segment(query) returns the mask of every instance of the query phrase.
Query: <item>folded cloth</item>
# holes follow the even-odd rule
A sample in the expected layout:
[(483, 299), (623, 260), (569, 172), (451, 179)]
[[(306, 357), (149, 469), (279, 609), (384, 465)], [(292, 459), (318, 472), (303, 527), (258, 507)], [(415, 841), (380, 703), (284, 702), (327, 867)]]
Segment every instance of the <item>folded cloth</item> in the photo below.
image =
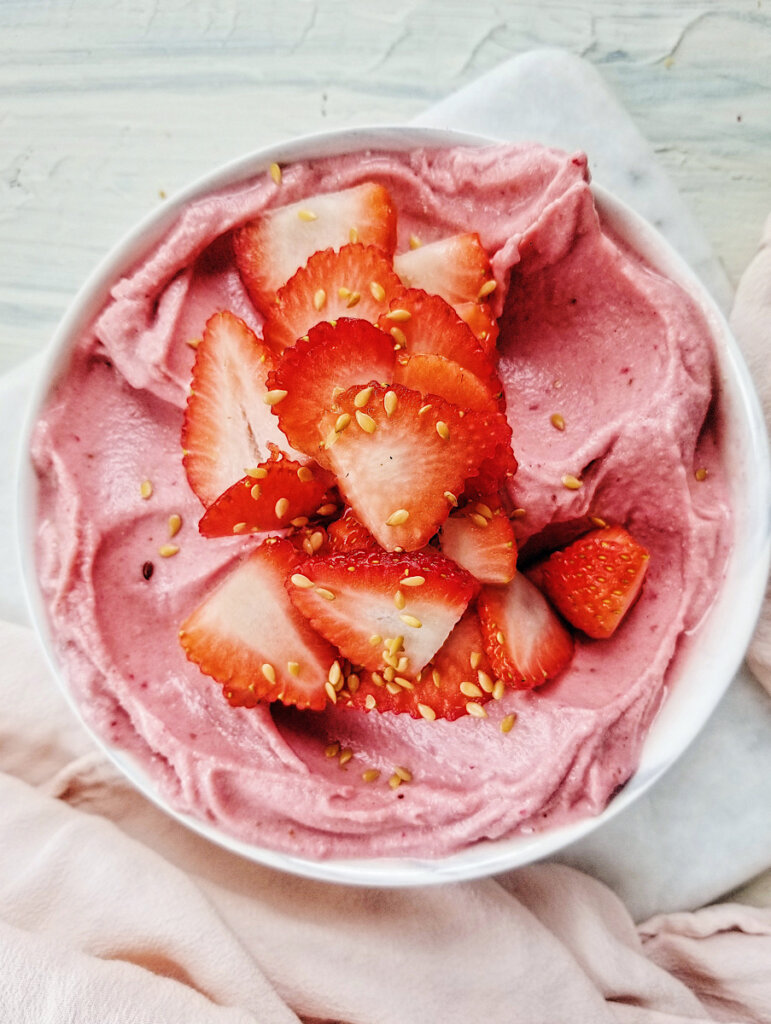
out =
[(163, 814), (128, 784), (91, 744), (53, 683), (30, 629), (0, 622), (4, 704), (0, 722), (0, 919), (0, 1020), (21, 1024), (67, 1021), (268, 1024), (300, 1020), (374, 1024), (476, 1021), (564, 1024), (674, 1024), (681, 1021), (771, 1021), (771, 910), (729, 904), (689, 914), (662, 915), (637, 928), (622, 903), (608, 888), (578, 871), (554, 864), (532, 866), (496, 879), (414, 890), (380, 891), (348, 888), (292, 878), (220, 850)]

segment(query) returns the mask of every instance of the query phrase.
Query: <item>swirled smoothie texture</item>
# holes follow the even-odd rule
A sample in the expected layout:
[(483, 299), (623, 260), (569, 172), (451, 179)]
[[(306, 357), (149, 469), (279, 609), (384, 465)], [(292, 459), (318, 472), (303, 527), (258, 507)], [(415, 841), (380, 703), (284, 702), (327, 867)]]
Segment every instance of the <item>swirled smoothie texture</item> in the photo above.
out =
[[(278, 187), (268, 174), (189, 204), (161, 242), (115, 285), (103, 310), (78, 340), (67, 366), (55, 383), (34, 434), (33, 455), (39, 478), (38, 570), (61, 663), (82, 715), (99, 735), (136, 756), (172, 805), (241, 839), (306, 856), (445, 855), (478, 841), (541, 828), (599, 812), (635, 769), (647, 729), (663, 698), (682, 638), (698, 625), (719, 584), (731, 530), (718, 441), (713, 358), (709, 331), (693, 301), (605, 229), (593, 203), (585, 158), (532, 145), (349, 155), (288, 166)], [(185, 479), (179, 439), (197, 338), (213, 312), (230, 309), (260, 334), (262, 325), (234, 264), (230, 231), (269, 208), (370, 180), (387, 186), (398, 212), (398, 252), (408, 249), (411, 235), (428, 242), (462, 232), (478, 231), (499, 285), (491, 298), (500, 321), (499, 366), (519, 469), (509, 485), (522, 564), (584, 531), (593, 517), (625, 525), (652, 555), (643, 594), (612, 638), (600, 642), (578, 637), (571, 666), (557, 680), (535, 690), (513, 691), (488, 705), (488, 717), (431, 722), (330, 706), (316, 713), (266, 704), (251, 709), (229, 707), (219, 686), (186, 660), (177, 638), (180, 623), (257, 542), (254, 538), (203, 539), (196, 528), (203, 509)], [(287, 447), (268, 409), (258, 443), (267, 459), (269, 441)], [(324, 752), (333, 743), (353, 754), (346, 764)], [(397, 788), (386, 784), (397, 765), (411, 778)], [(381, 771), (378, 783), (361, 780), (368, 768)], [(178, 534), (168, 537), (173, 514), (183, 521)], [(511, 714), (517, 719), (508, 733), (499, 726)]]

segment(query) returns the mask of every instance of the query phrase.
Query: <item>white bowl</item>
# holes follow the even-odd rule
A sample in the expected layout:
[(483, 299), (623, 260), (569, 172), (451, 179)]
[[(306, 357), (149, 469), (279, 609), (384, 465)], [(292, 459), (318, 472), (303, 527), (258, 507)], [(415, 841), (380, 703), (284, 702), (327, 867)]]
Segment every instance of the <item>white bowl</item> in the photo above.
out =
[[(171, 816), (217, 844), (254, 861), (311, 878), (358, 885), (395, 886), (437, 883), (485, 876), (542, 858), (595, 830), (638, 798), (673, 764), (700, 731), (730, 683), (745, 653), (762, 600), (769, 565), (771, 487), (766, 429), (745, 363), (721, 313), (693, 272), (660, 235), (635, 212), (597, 186), (592, 187), (602, 217), (652, 265), (682, 286), (697, 301), (713, 333), (726, 427), (725, 447), (736, 455), (734, 464), (727, 468), (735, 523), (735, 539), (724, 582), (700, 630), (700, 643), (690, 649), (647, 736), (637, 771), (601, 814), (550, 831), (500, 840), (484, 840), (456, 854), (436, 859), (382, 858), (309, 860), (239, 841), (221, 830), (171, 808), (136, 759), (92, 732), (93, 738), (139, 790)], [(411, 127), (352, 129), (304, 137), (250, 154), (205, 176), (152, 213), (113, 249), (81, 288), (53, 338), (25, 427), (25, 451), (29, 450), (30, 434), (55, 377), (65, 364), (74, 341), (104, 305), (111, 285), (160, 240), (189, 201), (263, 173), (273, 161), (283, 163), (373, 148), (403, 150), (419, 147), (489, 144), (495, 140), (446, 131)], [(37, 580), (34, 555), (36, 478), (29, 459), (25, 460), (20, 477), (20, 548), (30, 610), (55, 675), (76, 714), (82, 718), (59, 665), (43, 598)]]

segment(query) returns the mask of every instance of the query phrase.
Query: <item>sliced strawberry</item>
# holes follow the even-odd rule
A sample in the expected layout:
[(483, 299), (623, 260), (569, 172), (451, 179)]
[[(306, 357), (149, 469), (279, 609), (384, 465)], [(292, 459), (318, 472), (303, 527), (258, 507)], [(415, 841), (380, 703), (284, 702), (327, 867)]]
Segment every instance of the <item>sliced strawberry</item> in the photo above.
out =
[(390, 658), (397, 665), (402, 657), (400, 674), (413, 675), (435, 655), (477, 591), (478, 585), (470, 575), (440, 555), (357, 551), (306, 560), (286, 584), (292, 602), (320, 634), (330, 641), (355, 665), (381, 671), (388, 667)]
[(431, 294), (438, 295), (453, 306), (467, 302), (483, 301), (494, 287), (494, 280), (489, 259), (477, 232), (454, 235), (395, 255), (393, 261), (394, 269), (404, 284), (410, 288), (419, 288)]
[(286, 442), (265, 400), (267, 393), (266, 378), (271, 366), (271, 357), (261, 342), (244, 322), (229, 312), (221, 312), (211, 317), (205, 327), (202, 339), (197, 348), (192, 377), (192, 389), (187, 404), (182, 432), (183, 462), (190, 486), (206, 507), (243, 476), (247, 468), (257, 465), (267, 459), (270, 441), (286, 447)]
[(497, 340), (499, 333), (499, 326), (489, 304), (476, 302), (457, 303), (454, 308), (459, 316), (470, 328), (487, 355), (491, 360), (495, 358)]
[(325, 686), (329, 671), (338, 656), (334, 648), (313, 630), (306, 618), (295, 609), (286, 592), (285, 581), (304, 559), (289, 541), (269, 538), (251, 554), (214, 589), (180, 627), (180, 642), (189, 660), (222, 685), (225, 697), (232, 706), (254, 707), (257, 702), (278, 700), (302, 708), (322, 709), (327, 701)]
[(281, 455), (250, 469), (245, 476), (216, 499), (199, 522), (199, 532), (206, 537), (221, 537), (236, 534), (271, 531), (306, 524), (311, 516), (320, 514), (319, 510), (331, 505), (328, 515), (337, 508), (335, 495), (329, 493), (334, 487), (334, 481), (328, 473), (318, 467), (311, 468)]
[[(326, 458), (340, 489), (356, 515), (384, 549), (413, 551), (424, 546), (444, 521), (469, 477), (474, 475), (482, 461), (496, 451), (498, 445), (505, 442), (508, 425), (501, 413), (464, 412), (438, 397), (426, 402), (420, 394), (396, 384), (391, 387), (372, 385), (367, 402), (357, 407), (356, 400), (362, 389), (354, 387), (338, 397), (335, 409), (328, 414)], [(345, 429), (335, 432), (341, 414), (350, 418)]]
[(329, 545), (332, 551), (339, 552), (346, 552), (360, 550), (381, 550), (379, 545), (371, 534), (356, 517), (351, 507), (345, 509), (343, 516), (328, 526)]
[(380, 315), (386, 312), (392, 299), (403, 289), (393, 270), (389, 259), (379, 248), (357, 244), (344, 245), (339, 251), (328, 249), (315, 252), (278, 292), (275, 303), (271, 305), (264, 327), (265, 342), (278, 354), (307, 334), (314, 324), (344, 317), (356, 317), (375, 323)]
[(469, 370), (486, 383), (491, 381), (494, 376), (494, 369), (484, 350), (469, 328), (442, 298), (415, 289), (404, 290), (391, 301), (389, 310), (381, 315), (377, 322), (380, 328), (392, 334), (395, 341), (409, 355), (438, 355), (455, 362)]
[(292, 348), (285, 351), (276, 368), (268, 377), (268, 387), (273, 391), (286, 393), (279, 403), (273, 406), (280, 427), (292, 446), (326, 464), (325, 452), (319, 447), (323, 438), (319, 425), (326, 411), (333, 405), (335, 396), (355, 384), (363, 386), (370, 381), (390, 382), (393, 373), (394, 353), (390, 337), (365, 320), (342, 318), (333, 325), (324, 321), (311, 328), (306, 340), (302, 339)]
[(492, 670), (485, 653), (478, 616), (473, 608), (468, 608), (430, 663), (411, 680), (394, 671), (389, 673), (365, 671), (349, 674), (337, 702), (360, 710), (409, 714), (414, 718), (454, 720), (463, 715), (485, 717), (484, 705), (496, 694)]
[(314, 253), (330, 247), (335, 249), (357, 240), (362, 244), (375, 246), (389, 254), (393, 253), (396, 240), (396, 213), (387, 189), (378, 184), (370, 182), (344, 190), (313, 196), (298, 202), (268, 211), (261, 217), (237, 230), (233, 236), (233, 247), (238, 269), (249, 293), (258, 310), (267, 316), (279, 290)]
[(560, 551), (554, 552), (540, 568), (545, 591), (557, 608), (568, 621), (590, 637), (601, 639), (612, 635), (640, 593), (649, 563), (649, 553), (622, 527), (617, 525), (591, 531)]
[(436, 395), (461, 408), (479, 411), (495, 411), (499, 405), (489, 385), (463, 366), (442, 356), (419, 354), (410, 356), (399, 353), (394, 367), (393, 381), (424, 395)]
[(562, 671), (572, 658), (573, 639), (540, 591), (522, 573), (517, 572), (510, 584), (502, 587), (484, 586), (477, 601), (486, 650), (496, 675), (517, 689), (528, 689), (542, 684)]
[(313, 523), (308, 525), (295, 528), (290, 533), (287, 538), (298, 551), (302, 551), (306, 556), (323, 555), (331, 551), (326, 527), (318, 523)]
[(517, 553), (514, 532), (510, 521), (500, 506), (500, 502), (489, 499), (471, 503), (450, 515), (441, 528), (440, 545), (443, 554), (467, 570), (481, 583), (506, 584), (512, 580), (516, 571)]

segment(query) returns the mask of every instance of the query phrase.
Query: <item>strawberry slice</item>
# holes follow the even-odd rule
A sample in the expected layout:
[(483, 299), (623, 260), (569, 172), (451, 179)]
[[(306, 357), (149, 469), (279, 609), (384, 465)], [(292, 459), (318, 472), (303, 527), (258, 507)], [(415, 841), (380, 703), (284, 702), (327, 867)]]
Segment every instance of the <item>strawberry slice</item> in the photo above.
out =
[(285, 351), (275, 370), (268, 375), (268, 388), (275, 393), (287, 392), (280, 402), (273, 406), (279, 426), (293, 447), (310, 455), (325, 464), (325, 452), (320, 446), (323, 436), (319, 424), (327, 410), (333, 405), (336, 395), (355, 384), (363, 386), (370, 381), (391, 381), (394, 359), (393, 344), (389, 336), (365, 320), (342, 318), (333, 325), (324, 321), (311, 328), (306, 340), (300, 339), (294, 347)]
[(265, 400), (267, 393), (266, 378), (271, 365), (271, 357), (259, 339), (243, 321), (230, 312), (220, 312), (208, 320), (196, 352), (191, 391), (187, 404), (182, 432), (183, 462), (190, 486), (206, 507), (243, 476), (247, 468), (258, 465), (266, 459), (270, 442), (285, 446), (286, 442)]
[(387, 189), (379, 184), (369, 182), (345, 190), (313, 196), (298, 202), (269, 211), (257, 220), (250, 222), (233, 233), (233, 248), (238, 269), (255, 306), (264, 315), (268, 315), (279, 288), (286, 283), (313, 253), (330, 247), (336, 249), (358, 239), (361, 244), (376, 246), (389, 255), (393, 253), (396, 242), (396, 213)]
[[(491, 382), (495, 375), (493, 366), (482, 347), (470, 329), (443, 298), (415, 289), (401, 291), (391, 302), (390, 307), (377, 319), (378, 326), (391, 334), (395, 341), (409, 355), (438, 355), (455, 362), (473, 373), (485, 383)], [(496, 387), (491, 383), (491, 391)]]
[(453, 306), (468, 302), (480, 302), (495, 289), (495, 285), (489, 259), (477, 233), (471, 232), (448, 237), (395, 255), (393, 261), (394, 269), (406, 287), (421, 289), (431, 294), (440, 296)]
[(513, 579), (516, 570), (517, 554), (514, 532), (510, 521), (501, 508), (498, 501), (488, 498), (487, 501), (472, 502), (460, 510), (451, 514), (442, 526), (440, 534), (440, 546), (443, 554), (468, 571), (482, 583), (507, 584)]
[(290, 599), (318, 632), (336, 646), (342, 655), (355, 665), (379, 672), (393, 666), (403, 676), (414, 675), (435, 655), (477, 591), (478, 585), (469, 574), (438, 554), (413, 554), (358, 551), (306, 560), (287, 582)]
[(495, 358), (496, 346), (499, 333), (499, 326), (489, 304), (477, 302), (458, 303), (453, 307), (459, 316), (470, 328), (491, 361)]
[(412, 681), (395, 671), (387, 674), (365, 671), (348, 675), (344, 687), (338, 695), (338, 703), (361, 710), (410, 714), (414, 718), (454, 720), (464, 715), (486, 717), (484, 706), (491, 698), (502, 696), (502, 683), (496, 685), (489, 662), (485, 654), (479, 619), (473, 608), (468, 608), (430, 663)]
[[(379, 384), (367, 388), (368, 400), (361, 404), (361, 388), (356, 386), (339, 396), (326, 421), (326, 459), (337, 479), (339, 488), (357, 516), (384, 549), (413, 551), (425, 545), (445, 519), (462, 491), (466, 480), (474, 475), (484, 459), (492, 455), (507, 438), (508, 425), (501, 413), (465, 412), (435, 396), (426, 401), (420, 394), (394, 383), (390, 388)], [(345, 430), (335, 429), (347, 415)]]
[(356, 517), (352, 509), (347, 507), (341, 518), (330, 524), (327, 531), (331, 550), (338, 552), (345, 552), (361, 550), (381, 550), (374, 538), (366, 528)]
[(516, 689), (528, 689), (542, 684), (562, 671), (571, 659), (573, 651), (573, 639), (540, 591), (521, 573), (517, 572), (510, 584), (503, 587), (484, 586), (478, 598), (478, 608), (486, 650), (496, 675)]
[(332, 513), (338, 507), (336, 497), (331, 491), (334, 487), (334, 480), (319, 467), (312, 468), (281, 455), (274, 457), (249, 471), (245, 476), (216, 499), (199, 521), (199, 532), (206, 537), (221, 537), (236, 534), (273, 531), (291, 526), (305, 526), (311, 516)]
[(307, 334), (311, 327), (323, 320), (329, 321), (344, 317), (357, 317), (374, 323), (389, 307), (389, 303), (403, 289), (389, 259), (379, 248), (357, 244), (344, 245), (339, 251), (328, 249), (315, 252), (279, 291), (268, 313), (264, 328), (264, 340), (278, 354)]
[(232, 706), (253, 707), (260, 701), (278, 700), (302, 708), (322, 709), (327, 701), (326, 681), (330, 670), (338, 656), (334, 648), (313, 630), (306, 618), (295, 609), (286, 592), (285, 581), (304, 559), (289, 541), (269, 538), (238, 565), (183, 623), (179, 633), (180, 642), (189, 660), (222, 685), (225, 697)]
[(622, 526), (616, 525), (591, 531), (560, 551), (553, 552), (540, 569), (545, 591), (562, 615), (573, 625), (592, 638), (603, 639), (612, 635), (640, 593), (650, 560), (649, 553)]
[(479, 411), (495, 411), (499, 405), (489, 385), (463, 366), (442, 356), (421, 354), (409, 356), (398, 354), (393, 374), (393, 381), (424, 395), (436, 395), (461, 408)]

